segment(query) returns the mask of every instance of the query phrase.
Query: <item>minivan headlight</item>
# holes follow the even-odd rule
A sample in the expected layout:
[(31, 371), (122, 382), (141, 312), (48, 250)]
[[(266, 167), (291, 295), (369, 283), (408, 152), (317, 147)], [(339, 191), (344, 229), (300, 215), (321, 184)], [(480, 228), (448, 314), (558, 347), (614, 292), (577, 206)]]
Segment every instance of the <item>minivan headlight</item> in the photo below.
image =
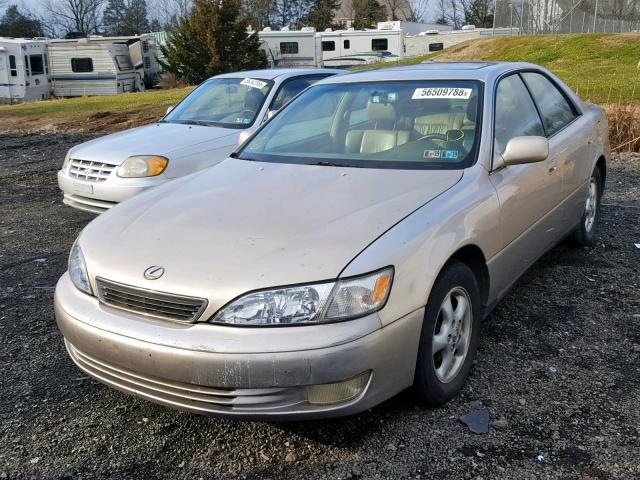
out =
[(130, 178), (135, 178), (156, 176), (162, 173), (167, 167), (169, 160), (165, 157), (153, 155), (139, 155), (128, 157), (125, 161), (118, 169), (117, 174), (119, 177)]
[(69, 258), (68, 267), (69, 274), (73, 284), (80, 290), (90, 295), (93, 293), (90, 284), (85, 261), (82, 251), (77, 241), (73, 244)]
[(285, 326), (327, 323), (352, 319), (364, 316), (379, 310), (385, 305), (390, 291), (393, 277), (393, 267), (387, 268), (368, 274), (336, 281), (263, 290), (246, 294), (231, 302), (210, 319), (210, 323), (240, 326)]

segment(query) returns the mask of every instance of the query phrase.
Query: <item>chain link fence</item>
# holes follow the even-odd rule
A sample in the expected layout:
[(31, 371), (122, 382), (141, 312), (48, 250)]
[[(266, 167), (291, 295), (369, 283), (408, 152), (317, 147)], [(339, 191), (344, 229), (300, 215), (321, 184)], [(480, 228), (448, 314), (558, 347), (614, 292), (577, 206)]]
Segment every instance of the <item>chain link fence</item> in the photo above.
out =
[(494, 15), (495, 28), (505, 28), (516, 34), (601, 33), (615, 33), (636, 32), (640, 31), (640, 0), (494, 0), (495, 17)]

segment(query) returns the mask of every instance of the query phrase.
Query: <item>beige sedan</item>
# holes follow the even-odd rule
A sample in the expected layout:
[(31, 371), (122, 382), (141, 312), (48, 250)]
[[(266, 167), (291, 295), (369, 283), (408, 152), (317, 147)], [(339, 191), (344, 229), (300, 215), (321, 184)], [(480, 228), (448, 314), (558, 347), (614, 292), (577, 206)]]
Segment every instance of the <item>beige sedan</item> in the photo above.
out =
[(436, 63), (338, 76), (318, 82), (277, 114), (228, 159), (214, 167), (150, 191), (118, 205), (89, 224), (72, 247), (68, 272), (58, 281), (54, 310), (71, 359), (87, 374), (115, 388), (167, 406), (199, 413), (256, 418), (308, 418), (345, 415), (363, 411), (412, 386), (420, 403), (437, 406), (456, 396), (467, 378), (477, 348), (480, 322), (533, 262), (568, 235), (580, 246), (593, 243), (609, 153), (606, 120), (600, 108), (582, 101), (554, 75), (534, 65), (510, 63)]

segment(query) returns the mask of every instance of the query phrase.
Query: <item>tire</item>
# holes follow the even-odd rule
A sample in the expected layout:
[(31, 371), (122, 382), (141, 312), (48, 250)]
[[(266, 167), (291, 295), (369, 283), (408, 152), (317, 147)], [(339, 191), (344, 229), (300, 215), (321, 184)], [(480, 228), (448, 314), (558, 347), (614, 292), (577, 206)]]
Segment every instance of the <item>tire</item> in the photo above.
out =
[[(419, 402), (429, 406), (440, 406), (457, 395), (467, 378), (477, 349), (481, 316), (481, 304), (479, 288), (474, 274), (466, 264), (456, 261), (446, 266), (435, 281), (426, 306), (420, 340), (414, 383), (414, 389)], [(463, 304), (465, 297), (468, 304), (465, 314), (461, 316), (458, 310)], [(449, 356), (450, 351), (452, 366), (447, 370), (445, 366), (445, 356)], [(447, 299), (450, 300), (454, 315), (448, 314), (451, 310), (446, 307)], [(447, 323), (451, 332), (448, 337), (445, 332)], [(444, 348), (436, 350), (444, 341)], [(466, 344), (466, 352), (462, 355), (463, 350)]]
[(585, 202), (585, 206), (578, 225), (574, 231), (571, 238), (573, 243), (578, 246), (593, 246), (595, 242), (595, 236), (600, 210), (600, 204), (602, 192), (602, 183), (600, 171), (596, 166), (589, 180)]

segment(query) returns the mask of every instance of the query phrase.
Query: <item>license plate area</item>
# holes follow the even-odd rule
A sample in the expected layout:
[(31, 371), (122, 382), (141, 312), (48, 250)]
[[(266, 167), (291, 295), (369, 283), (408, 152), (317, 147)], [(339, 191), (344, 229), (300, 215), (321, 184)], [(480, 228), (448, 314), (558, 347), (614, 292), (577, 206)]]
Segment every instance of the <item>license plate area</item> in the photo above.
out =
[(86, 194), (93, 194), (93, 186), (94, 185), (75, 182), (73, 184), (73, 188), (74, 192)]

